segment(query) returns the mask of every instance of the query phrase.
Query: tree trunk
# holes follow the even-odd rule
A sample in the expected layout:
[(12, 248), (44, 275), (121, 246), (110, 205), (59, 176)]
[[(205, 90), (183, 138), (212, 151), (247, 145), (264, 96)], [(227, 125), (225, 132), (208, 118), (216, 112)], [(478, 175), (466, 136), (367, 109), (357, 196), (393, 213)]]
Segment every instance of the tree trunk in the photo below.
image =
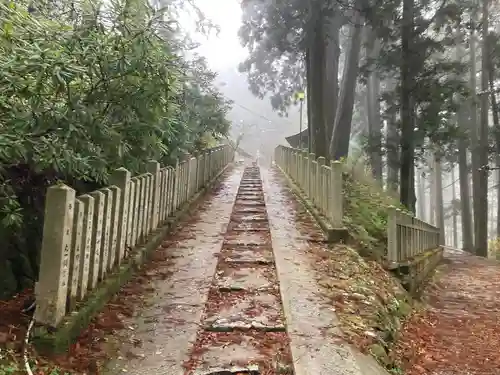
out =
[(496, 236), (500, 239), (500, 131), (499, 110), (498, 105), (496, 101), (496, 96), (493, 92), (492, 97), (492, 107), (493, 117), (495, 132), (496, 151), (497, 153), (495, 158), (497, 171), (496, 170), (497, 180), (497, 184), (496, 188), (497, 192), (497, 205), (496, 228)]
[(310, 124), (312, 133), (313, 151), (317, 157), (328, 157), (327, 150), (325, 127), (324, 94), (324, 85), (326, 76), (325, 67), (325, 57), (326, 37), (324, 27), (325, 18), (318, 10), (313, 10), (316, 12), (314, 32), (312, 44), (310, 52), (311, 103), (311, 114), (312, 120)]
[(396, 113), (391, 113), (389, 119), (387, 123), (386, 146), (387, 152), (387, 190), (397, 193), (398, 191), (399, 158), (399, 140), (397, 124), (396, 119)]
[[(472, 213), (474, 217), (473, 223), (474, 233), (474, 237), (477, 237), (478, 230), (477, 225), (479, 221), (477, 219), (480, 209), (480, 199), (479, 195), (481, 190), (480, 187), (480, 161), (479, 157), (480, 153), (479, 147), (478, 136), (477, 105), (477, 99), (476, 58), (475, 12), (473, 9), (472, 19), (472, 23), (469, 46), (470, 68), (470, 89), (471, 93), (470, 102), (470, 110), (469, 133), (471, 152), (472, 178), (472, 204), (473, 208)], [(473, 238), (474, 241), (473, 252), (475, 252), (477, 239)]]
[(426, 221), (426, 207), (425, 192), (425, 188), (422, 176), (422, 172), (421, 171), (417, 169), (417, 173), (416, 177), (417, 179), (418, 193), (418, 197), (417, 201), (419, 216), (421, 220)]
[(430, 171), (429, 176), (429, 188), (430, 194), (429, 205), (429, 209), (430, 223), (438, 227), (436, 201), (437, 203), (436, 190), (436, 184), (435, 161), (433, 155), (428, 155), (428, 162)]
[(489, 105), (489, 97), (487, 93), (489, 87), (488, 72), (490, 63), (487, 61), (491, 58), (489, 54), (488, 30), (489, 24), (489, 0), (483, 0), (482, 5), (482, 23), (483, 39), (482, 43), (481, 98), (481, 113), (480, 121), (478, 149), (480, 170), (478, 174), (479, 180), (479, 185), (477, 191), (477, 197), (473, 197), (479, 201), (474, 205), (479, 209), (474, 212), (476, 233), (475, 238), (475, 249), (476, 255), (486, 257), (488, 256), (488, 149), (489, 143), (488, 139)]
[(308, 48), (305, 54), (306, 76), (307, 93), (306, 100), (307, 115), (308, 145), (308, 153), (311, 153), (313, 149), (313, 134), (312, 130), (313, 116), (311, 99), (312, 93), (312, 80), (311, 57), (311, 52)]
[(435, 196), (436, 200), (435, 204), (436, 214), (436, 224), (440, 231), (440, 245), (445, 245), (445, 234), (444, 213), (443, 198), (442, 177), (442, 173), (441, 156), (439, 152), (434, 152), (434, 177), (435, 185), (434, 183), (435, 191)]
[(461, 212), (462, 238), (462, 249), (469, 252), (473, 252), (472, 221), (471, 211), (469, 177), (467, 154), (467, 142), (465, 136), (467, 133), (467, 117), (462, 108), (458, 113), (458, 125), (463, 134), (460, 137), (458, 141), (458, 155), (459, 177), (460, 192)]
[(401, 42), (402, 40), (401, 79), (401, 135), (400, 190), (400, 200), (402, 204), (408, 208), (411, 212), (415, 213), (415, 205), (414, 166), (414, 104), (412, 96), (413, 86), (414, 81), (412, 65), (413, 54), (412, 47), (414, 35), (414, 0), (403, 0), (403, 12)]
[(458, 238), (457, 217), (456, 203), (457, 201), (455, 183), (455, 166), (453, 163), (451, 167), (452, 193), (452, 215), (453, 245), (454, 248), (458, 248)]
[(327, 35), (326, 57), (325, 60), (326, 65), (325, 69), (326, 77), (326, 83), (324, 87), (325, 92), (324, 97), (325, 122), (326, 130), (325, 128), (327, 146), (329, 146), (333, 132), (336, 113), (338, 105), (339, 87), (338, 77), (339, 71), (339, 59), (340, 55), (339, 36), (341, 21), (339, 16), (334, 16), (332, 20), (329, 23), (329, 29)]
[(351, 38), (349, 50), (347, 51), (338, 103), (333, 132), (329, 147), (329, 154), (335, 160), (339, 160), (348, 156), (354, 102), (355, 98), (355, 91), (359, 67), (359, 57), (361, 46), (361, 40), (362, 28), (361, 23), (362, 19), (359, 11), (354, 10), (354, 18), (351, 22)]
[[(367, 82), (367, 93), (368, 131), (368, 149), (370, 158), (370, 162), (373, 176), (377, 181), (382, 182), (382, 162), (381, 139), (381, 133), (382, 123), (380, 113), (380, 103), (379, 99), (380, 93), (380, 83), (379, 74), (373, 66), (372, 67)], [(380, 49), (380, 42), (376, 37), (375, 31), (371, 30), (370, 33), (368, 45), (369, 45), (367, 55), (371, 64), (378, 57)]]

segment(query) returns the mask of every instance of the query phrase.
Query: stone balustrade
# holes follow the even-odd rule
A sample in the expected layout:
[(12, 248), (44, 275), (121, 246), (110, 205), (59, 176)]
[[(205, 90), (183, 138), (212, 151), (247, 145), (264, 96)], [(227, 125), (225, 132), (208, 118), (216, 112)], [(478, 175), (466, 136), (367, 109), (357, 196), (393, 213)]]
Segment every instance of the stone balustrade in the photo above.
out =
[(134, 248), (143, 244), (151, 233), (161, 226), (184, 204), (219, 173), (232, 159), (233, 152), (229, 146), (221, 146), (206, 151), (198, 157), (193, 157), (178, 163), (175, 168), (169, 167), (161, 168), (158, 162), (152, 161), (145, 166), (146, 173), (134, 177), (124, 168), (119, 168), (110, 177), (110, 186), (98, 190), (84, 195), (76, 196), (75, 190), (63, 184), (50, 187), (47, 191), (39, 276), (35, 289), (37, 304), (35, 319), (38, 323), (53, 327), (57, 326), (67, 314), (73, 311), (78, 303), (84, 301), (87, 295), (97, 288), (100, 283), (134, 252)]

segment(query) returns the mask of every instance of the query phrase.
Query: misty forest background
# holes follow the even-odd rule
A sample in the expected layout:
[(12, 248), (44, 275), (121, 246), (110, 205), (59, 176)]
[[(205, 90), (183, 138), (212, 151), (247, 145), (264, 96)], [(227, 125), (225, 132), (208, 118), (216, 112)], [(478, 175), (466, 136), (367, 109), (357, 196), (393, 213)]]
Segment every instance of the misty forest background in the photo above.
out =
[(0, 299), (32, 285), (36, 279), (44, 211), (43, 206), (47, 187), (58, 182), (68, 183), (81, 194), (106, 185), (110, 171), (123, 166), (133, 173), (141, 172), (147, 160), (155, 159), (166, 165), (221, 142), (237, 146), (270, 166), (275, 147), (300, 131), (298, 92), (306, 92), (302, 120), (304, 132), (302, 147), (328, 159), (355, 159), (367, 166), (375, 181), (390, 194), (398, 195), (402, 204), (421, 218), (446, 229), (447, 244), (486, 256), (489, 248), (495, 250), (500, 228), (500, 125), (498, 104), (500, 55), (500, 4), (487, 0), (242, 0), (243, 19), (238, 35), (249, 55), (238, 65), (215, 72), (209, 69), (206, 59), (198, 55), (189, 31), (177, 21), (188, 8), (196, 17), (197, 31), (207, 35), (218, 29), (197, 6), (195, 0), (114, 0), (110, 1), (24, 0), (0, 3), (0, 122), (2, 129), (0, 136)]

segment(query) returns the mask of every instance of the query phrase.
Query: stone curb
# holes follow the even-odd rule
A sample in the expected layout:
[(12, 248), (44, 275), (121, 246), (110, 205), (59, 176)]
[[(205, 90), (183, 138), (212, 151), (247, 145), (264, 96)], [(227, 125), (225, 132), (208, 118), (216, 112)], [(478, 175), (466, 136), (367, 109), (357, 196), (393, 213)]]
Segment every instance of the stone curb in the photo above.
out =
[(347, 228), (333, 228), (326, 218), (318, 211), (314, 205), (309, 199), (305, 197), (302, 191), (295, 183), (290, 176), (286, 174), (280, 166), (276, 165), (276, 167), (282, 174), (285, 177), (287, 184), (290, 188), (292, 192), (304, 206), (311, 214), (317, 222), (321, 228), (325, 235), (326, 241), (329, 243), (333, 243), (346, 242), (349, 238), (349, 234)]
[[(381, 366), (371, 355), (367, 355), (360, 352), (353, 346), (345, 343), (340, 344), (336, 344), (336, 351), (329, 360), (332, 368), (328, 373), (330, 375), (389, 375), (388, 371)], [(283, 174), (290, 189), (294, 195), (305, 207), (309, 211), (325, 233), (326, 239), (328, 243), (332, 243), (347, 240), (349, 236), (347, 229), (342, 228), (338, 229), (332, 227), (307, 198), (304, 197), (302, 191), (280, 167), (276, 165), (277, 169)], [(311, 375), (310, 369), (300, 363), (300, 359), (303, 349), (300, 345), (294, 345), (292, 340), (291, 345), (292, 354), (294, 361), (295, 375)], [(291, 315), (289, 304), (284, 302), (289, 300), (287, 295), (281, 290), (284, 312), (288, 320)]]
[(220, 172), (168, 219), (164, 225), (151, 233), (145, 243), (136, 247), (132, 252), (133, 256), (127, 259), (113, 274), (109, 276), (93, 291), (89, 295), (85, 301), (79, 303), (74, 311), (66, 316), (55, 330), (44, 327), (35, 327), (32, 341), (39, 353), (55, 354), (65, 352), (72, 343), (74, 343), (83, 330), (89, 325), (93, 317), (99, 313), (110, 299), (120, 290), (121, 286), (130, 280), (136, 270), (150, 259), (152, 255), (164, 239), (186, 215), (199, 206), (203, 197), (214, 188), (225, 173), (232, 168), (233, 164), (229, 162)]

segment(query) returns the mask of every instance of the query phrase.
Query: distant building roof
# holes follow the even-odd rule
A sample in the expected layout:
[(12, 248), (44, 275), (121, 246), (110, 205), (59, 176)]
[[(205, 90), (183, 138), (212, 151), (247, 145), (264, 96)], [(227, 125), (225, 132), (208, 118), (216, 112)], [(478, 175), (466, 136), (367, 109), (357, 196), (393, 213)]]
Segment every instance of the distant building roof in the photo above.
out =
[(299, 148), (299, 143), (301, 139), (302, 143), (302, 148), (308, 145), (308, 129), (306, 129), (301, 132), (303, 133), (298, 133), (294, 135), (285, 138), (288, 143), (289, 143), (291, 147), (295, 148)]

